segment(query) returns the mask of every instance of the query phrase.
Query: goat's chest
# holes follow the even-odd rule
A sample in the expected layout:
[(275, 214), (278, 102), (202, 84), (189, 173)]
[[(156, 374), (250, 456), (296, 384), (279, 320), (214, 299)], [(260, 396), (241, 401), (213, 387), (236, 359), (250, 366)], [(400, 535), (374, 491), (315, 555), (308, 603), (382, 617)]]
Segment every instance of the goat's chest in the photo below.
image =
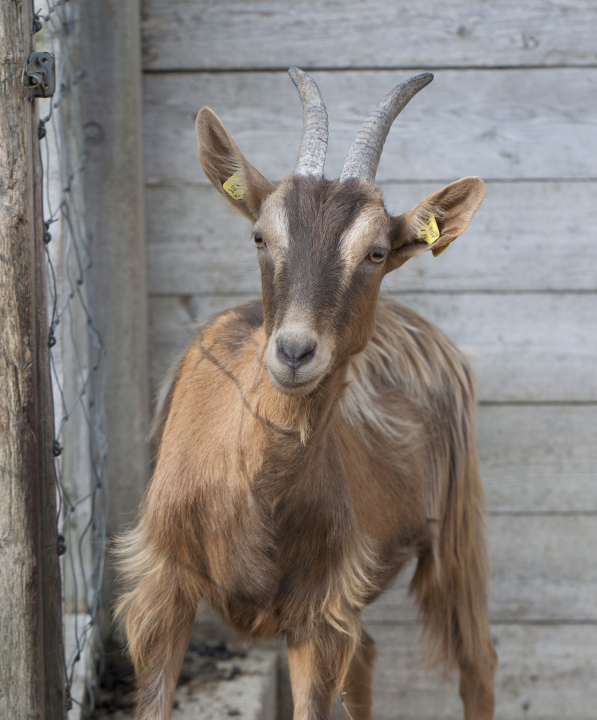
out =
[(212, 597), (230, 622), (243, 632), (256, 636), (269, 637), (281, 632), (313, 625), (314, 618), (319, 618), (328, 603), (338, 600), (343, 593), (344, 574), (356, 560), (349, 557), (354, 551), (354, 525), (344, 516), (344, 510), (336, 505), (322, 502), (320, 498), (279, 498), (274, 507), (259, 492), (256, 499), (261, 507), (262, 538), (255, 537), (255, 546), (238, 548), (243, 555), (256, 558), (262, 553), (261, 580), (257, 585), (247, 573), (242, 578), (229, 576), (226, 580), (236, 587), (236, 592), (216, 593), (217, 597)]

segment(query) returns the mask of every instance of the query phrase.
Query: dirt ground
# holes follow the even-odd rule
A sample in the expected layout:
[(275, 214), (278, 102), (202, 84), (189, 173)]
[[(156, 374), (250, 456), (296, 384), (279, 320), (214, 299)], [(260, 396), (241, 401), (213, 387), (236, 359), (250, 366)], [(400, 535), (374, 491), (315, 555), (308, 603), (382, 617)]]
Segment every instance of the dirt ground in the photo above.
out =
[[(208, 688), (215, 683), (223, 681), (233, 681), (243, 673), (249, 649), (246, 643), (220, 640), (213, 642), (192, 641), (186, 653), (178, 685), (179, 691), (189, 684), (188, 690), (194, 693)], [(134, 711), (136, 686), (133, 667), (120, 648), (111, 648), (106, 654), (106, 661), (95, 703), (95, 709), (92, 715), (92, 720), (100, 720), (109, 717), (113, 720), (120, 720), (132, 716)], [(233, 709), (227, 713), (232, 716), (242, 713)], [(176, 710), (180, 702), (178, 698), (173, 705)]]

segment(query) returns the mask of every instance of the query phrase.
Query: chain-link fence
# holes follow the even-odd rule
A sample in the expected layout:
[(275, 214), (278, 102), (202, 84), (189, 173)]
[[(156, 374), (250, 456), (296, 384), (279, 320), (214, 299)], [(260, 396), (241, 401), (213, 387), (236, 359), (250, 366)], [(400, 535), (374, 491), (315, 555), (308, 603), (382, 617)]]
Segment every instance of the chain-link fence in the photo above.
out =
[(82, 83), (86, 74), (80, 63), (79, 4), (77, 0), (46, 1), (34, 16), (38, 50), (53, 52), (56, 60), (56, 91), (53, 99), (39, 99), (40, 120), (39, 127), (40, 149), (43, 171), (44, 238), (47, 260), (49, 337), (55, 430), (54, 451), (59, 495), (57, 524), (59, 551), (62, 555), (63, 613), (65, 629), (66, 709), (69, 718), (88, 717), (93, 710), (101, 649), (99, 626), (105, 543), (105, 522), (107, 509), (106, 456), (103, 404), (103, 361), (105, 350), (94, 316), (90, 269), (89, 244), (92, 240), (86, 224), (83, 183), (86, 160), (82, 107)]

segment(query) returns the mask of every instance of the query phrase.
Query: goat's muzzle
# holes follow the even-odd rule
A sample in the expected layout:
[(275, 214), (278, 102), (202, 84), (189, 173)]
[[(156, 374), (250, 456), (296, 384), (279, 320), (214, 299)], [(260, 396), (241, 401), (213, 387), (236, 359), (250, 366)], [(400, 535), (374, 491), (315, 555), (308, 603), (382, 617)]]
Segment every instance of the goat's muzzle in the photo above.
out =
[(273, 334), (268, 343), (266, 354), (267, 367), (270, 378), (275, 387), (282, 392), (293, 395), (304, 395), (314, 390), (326, 374), (330, 363), (331, 353), (325, 342), (321, 342), (315, 334), (304, 328), (295, 326), (288, 326), (281, 329)]

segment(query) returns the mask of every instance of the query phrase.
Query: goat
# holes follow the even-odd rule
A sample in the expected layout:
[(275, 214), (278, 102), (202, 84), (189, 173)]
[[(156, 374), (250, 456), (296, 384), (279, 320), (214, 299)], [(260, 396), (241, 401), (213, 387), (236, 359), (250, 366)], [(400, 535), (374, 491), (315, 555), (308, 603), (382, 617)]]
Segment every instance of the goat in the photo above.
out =
[[(323, 178), (328, 133), (326, 109), (315, 81), (297, 68), (289, 69), (303, 104), (303, 131), (296, 168), (277, 188), (248, 163), (216, 114), (205, 106), (196, 118), (200, 162), (208, 178), (228, 202), (251, 221), (262, 279), (262, 298), (205, 320), (194, 343), (180, 360), (164, 395), (157, 462), (137, 526), (122, 540), (120, 563), (129, 584), (119, 604), (138, 681), (137, 719), (170, 719), (174, 690), (200, 599), (206, 599), (242, 634), (263, 639), (286, 634), (295, 720), (325, 720), (340, 689), (352, 719), (370, 720), (373, 645), (358, 612), (385, 590), (408, 560), (418, 558), (412, 587), (435, 658), (447, 671), (458, 667), (466, 720), (490, 720), (493, 716), (496, 657), (489, 631), (487, 603), (488, 564), (484, 533), (484, 502), (476, 449), (474, 380), (466, 359), (438, 329), (395, 301), (377, 298), (383, 276), (429, 247), (437, 254), (465, 230), (483, 198), (484, 184), (478, 176), (461, 179), (432, 194), (401, 216), (389, 215), (374, 181), (384, 141), (397, 114), (434, 77), (426, 72), (399, 85), (380, 102), (359, 131), (338, 181)], [(435, 237), (425, 237), (419, 229), (435, 218)]]

